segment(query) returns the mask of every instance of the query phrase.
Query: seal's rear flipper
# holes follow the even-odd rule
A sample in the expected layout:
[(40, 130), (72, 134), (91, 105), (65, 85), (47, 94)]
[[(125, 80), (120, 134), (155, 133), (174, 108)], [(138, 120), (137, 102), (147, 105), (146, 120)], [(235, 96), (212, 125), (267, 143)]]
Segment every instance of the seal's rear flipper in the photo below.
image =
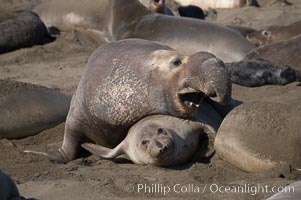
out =
[(87, 143), (81, 144), (82, 147), (91, 153), (95, 155), (99, 156), (103, 158), (112, 159), (118, 157), (120, 155), (125, 154), (124, 148), (123, 147), (123, 143), (121, 142), (120, 144), (113, 149), (108, 148), (95, 144), (91, 143)]
[(51, 161), (59, 163), (66, 163), (70, 161), (63, 151), (60, 149), (56, 150), (43, 152), (42, 151), (26, 150), (25, 150), (22, 152), (27, 153), (38, 155), (41, 155), (46, 157)]

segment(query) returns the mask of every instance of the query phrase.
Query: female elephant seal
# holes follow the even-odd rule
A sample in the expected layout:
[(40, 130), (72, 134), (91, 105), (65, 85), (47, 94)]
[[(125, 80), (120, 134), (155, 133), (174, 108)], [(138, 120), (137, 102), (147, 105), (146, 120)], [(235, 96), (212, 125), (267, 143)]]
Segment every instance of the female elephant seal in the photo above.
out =
[(51, 89), (42, 86), (9, 80), (0, 80), (0, 138), (13, 139), (22, 138), (33, 135), (43, 130), (56, 126), (56, 125), (65, 121), (68, 113), (71, 97), (68, 96)]
[(197, 121), (185, 120), (170, 116), (158, 115), (152, 115), (141, 120), (133, 126), (130, 129), (125, 139), (117, 146), (113, 149), (106, 148), (99, 145), (88, 143), (81, 145), (88, 151), (104, 158), (109, 158), (111, 159), (123, 154), (126, 154), (134, 163), (144, 165), (165, 166), (163, 167), (174, 165), (182, 164), (188, 161), (196, 151), (202, 142), (206, 146), (203, 153), (209, 153), (213, 148), (213, 143), (216, 131), (210, 126)]
[(191, 55), (200, 51), (205, 51), (213, 54), (225, 62), (232, 62), (241, 60), (250, 50), (254, 48), (254, 45), (237, 33), (225, 27), (212, 23), (195, 19), (176, 17), (153, 13), (140, 3), (139, 0), (131, 0), (131, 3), (127, 0), (84, 0), (86, 1), (68, 0), (64, 1), (58, 0), (50, 0), (43, 3), (36, 8), (34, 10), (48, 27), (54, 26), (63, 31), (73, 29), (84, 29), (84, 31), (95, 35), (108, 42), (130, 38), (139, 38), (159, 42), (168, 46), (184, 54)]
[(252, 6), (259, 6), (257, 0), (174, 0), (181, 5), (185, 6), (190, 5), (195, 5), (203, 9), (207, 10), (210, 8), (214, 8), (212, 9), (219, 8), (237, 8), (242, 7), (247, 5)]
[(248, 172), (260, 172), (269, 170), (275, 167), (279, 164), (286, 163), (297, 169), (301, 167), (301, 158), (300, 154), (301, 144), (301, 136), (300, 132), (301, 122), (301, 106), (287, 105), (278, 103), (266, 102), (248, 102), (250, 103), (245, 103), (232, 110), (224, 119), (218, 131), (215, 141), (215, 149), (218, 155), (224, 160)]
[(200, 52), (190, 56), (180, 54), (168, 47), (149, 41), (137, 39), (130, 39), (125, 41), (114, 42), (101, 46), (91, 55), (72, 101), (66, 122), (63, 146), (55, 153), (42, 153), (51, 159), (61, 162), (67, 162), (76, 158), (80, 145), (88, 140), (105, 147), (112, 148), (119, 144), (125, 137), (130, 127), (143, 118), (155, 114), (169, 115), (181, 118), (189, 118), (197, 114), (197, 108), (204, 97), (208, 96), (223, 104), (229, 103), (231, 96), (231, 83), (230, 78), (225, 69), (222, 61), (208, 53)]
[(21, 198), (19, 194), (19, 192), (15, 184), (11, 178), (6, 174), (0, 170), (0, 199), (3, 200), (21, 200)]
[(294, 23), (287, 26), (271, 26), (264, 29), (247, 34), (247, 39), (254, 44), (259, 47), (268, 45), (274, 43), (280, 42), (286, 40), (287, 40), (293, 37), (301, 34), (301, 21), (298, 21)]

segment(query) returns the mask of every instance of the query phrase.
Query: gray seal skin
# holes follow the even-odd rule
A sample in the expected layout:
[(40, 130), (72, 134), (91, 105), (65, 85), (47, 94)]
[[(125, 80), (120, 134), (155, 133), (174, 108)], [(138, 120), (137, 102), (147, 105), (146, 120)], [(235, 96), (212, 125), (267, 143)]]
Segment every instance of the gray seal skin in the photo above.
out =
[(279, 65), (287, 65), (295, 69), (297, 69), (301, 70), (301, 59), (300, 55), (301, 51), (301, 35), (299, 35), (287, 40), (276, 43), (271, 44), (263, 47), (259, 47), (252, 50), (244, 59), (244, 60), (248, 60), (256, 58), (259, 58), (270, 61), (274, 64)]
[(191, 55), (200, 51), (205, 51), (211, 53), (226, 62), (232, 62), (241, 60), (247, 53), (255, 47), (254, 45), (237, 33), (225, 27), (212, 23), (194, 19), (170, 16), (154, 13), (149, 10), (137, 0), (132, 0), (130, 4), (127, 0), (86, 0), (85, 2), (73, 0), (62, 1), (58, 0), (50, 0), (38, 6), (34, 10), (48, 27), (54, 26), (63, 31), (78, 28), (83, 29), (87, 32), (93, 33), (108, 42), (130, 38), (139, 38), (159, 42), (168, 46), (184, 54)]
[(66, 123), (63, 144), (59, 151), (47, 153), (25, 151), (48, 156), (52, 160), (60, 162), (67, 162), (77, 157), (80, 144), (89, 141), (108, 148), (116, 147), (125, 137), (131, 126), (143, 118), (154, 114), (168, 115), (183, 118), (191, 118), (197, 114), (197, 108), (205, 97), (209, 97), (222, 104), (228, 104), (231, 100), (231, 83), (230, 78), (225, 69), (223, 62), (211, 54), (202, 52), (189, 56), (181, 54), (166, 46), (149, 41), (138, 39), (130, 39), (122, 41), (114, 42), (101, 46), (91, 55), (72, 101)]
[(113, 159), (125, 153), (135, 164), (160, 166), (164, 167), (186, 163), (193, 155), (201, 144), (206, 142), (203, 154), (206, 154), (213, 151), (213, 143), (216, 131), (210, 126), (197, 121), (186, 120), (164, 115), (153, 115), (144, 118), (131, 127), (125, 139), (113, 149), (106, 148), (99, 145), (88, 143), (82, 144), (82, 147), (94, 154), (104, 158)]
[(68, 113), (71, 97), (68, 96), (56, 91), (42, 86), (9, 80), (0, 80), (0, 138), (13, 139), (22, 138), (33, 135), (41, 131), (55, 126), (65, 121)]
[(282, 164), (287, 164), (296, 169), (300, 169), (301, 165), (301, 155), (300, 157), (301, 141), (300, 129), (301, 123), (301, 105), (288, 105), (271, 102), (247, 102), (235, 108), (226, 116), (221, 125), (216, 136), (214, 145), (217, 155), (222, 159), (247, 172), (261, 172), (270, 170)]
[(37, 44), (44, 44), (52, 41), (55, 39), (50, 36), (46, 27), (41, 20), (38, 15), (32, 12), (22, 12), (14, 18), (6, 20), (0, 23), (0, 53), (3, 53), (26, 47), (30, 47)]
[(2, 171), (0, 169), (0, 199), (3, 200), (21, 200), (21, 198), (18, 190), (15, 184), (11, 178), (6, 174)]
[(252, 43), (259, 47), (266, 46), (270, 44), (280, 42), (286, 40), (287, 40), (293, 37), (301, 34), (301, 21), (298, 21), (294, 23), (286, 26), (271, 26), (261, 30), (250, 33), (247, 34), (247, 39)]
[(267, 200), (299, 200), (301, 195), (301, 180), (294, 182), (290, 184), (283, 189), (283, 191), (280, 191), (277, 193), (268, 198)]

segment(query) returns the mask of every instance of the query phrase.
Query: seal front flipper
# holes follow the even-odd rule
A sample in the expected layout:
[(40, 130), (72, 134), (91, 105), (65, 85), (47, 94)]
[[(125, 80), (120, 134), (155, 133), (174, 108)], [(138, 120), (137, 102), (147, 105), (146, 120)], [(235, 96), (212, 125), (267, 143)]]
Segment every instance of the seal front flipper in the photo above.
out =
[(32, 154), (45, 156), (51, 161), (59, 163), (66, 163), (70, 160), (61, 148), (57, 150), (48, 151), (42, 152), (44, 151), (25, 150), (24, 149), (24, 153), (28, 153)]

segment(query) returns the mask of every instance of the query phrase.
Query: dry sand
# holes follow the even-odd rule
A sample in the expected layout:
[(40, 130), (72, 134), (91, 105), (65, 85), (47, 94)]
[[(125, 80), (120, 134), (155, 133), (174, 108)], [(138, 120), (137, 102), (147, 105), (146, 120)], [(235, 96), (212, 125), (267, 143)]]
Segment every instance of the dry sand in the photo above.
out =
[[(255, 193), (255, 187), (260, 186), (285, 186), (293, 181), (301, 178), (301, 174), (288, 166), (284, 166), (269, 172), (261, 173), (246, 173), (230, 165), (214, 156), (211, 160), (203, 160), (197, 159), (186, 165), (168, 169), (148, 166), (140, 166), (121, 160), (117, 163), (92, 156), (75, 160), (67, 164), (60, 164), (52, 163), (42, 157), (25, 154), (21, 152), (26, 149), (48, 150), (57, 148), (61, 145), (64, 131), (64, 123), (54, 128), (47, 130), (35, 136), (20, 140), (0, 140), (0, 169), (9, 174), (16, 182), (22, 196), (32, 198), (44, 200), (57, 199), (72, 199), (76, 200), (83, 199), (116, 199), (120, 198), (129, 199), (137, 198), (142, 199), (150, 198), (163, 199), (263, 199), (273, 194), (265, 192)], [(84, 39), (76, 32), (62, 34), (55, 42), (40, 46), (36, 46), (0, 55), (0, 79), (10, 79), (38, 84), (59, 90), (72, 96), (80, 79), (81, 74), (90, 55), (96, 47), (91, 41)], [(272, 0), (263, 0), (258, 2), (265, 6), (260, 8), (248, 7), (237, 9), (217, 9), (217, 14), (211, 13), (208, 20), (224, 24), (232, 24), (262, 28), (272, 24), (284, 25), (301, 20), (301, 0), (288, 0), (295, 5), (287, 6)], [(251, 101), (255, 100), (280, 102), (290, 104), (300, 103), (301, 89), (296, 82), (286, 86), (267, 86), (256, 88), (247, 88), (235, 85), (233, 91), (233, 97), (243, 101)], [(30, 9), (41, 1), (27, 0), (0, 0), (0, 10), (13, 11), (26, 10)], [(243, 193), (225, 193), (210, 191), (216, 189), (214, 184), (234, 187), (241, 186), (249, 188), (249, 192)], [(153, 188), (153, 192), (144, 193), (144, 189), (138, 193), (137, 187), (139, 183)], [(164, 196), (164, 192), (154, 191), (155, 186), (168, 187), (172, 190)], [(183, 186), (183, 192), (176, 193), (173, 188), (177, 183)], [(127, 191), (133, 186), (135, 191)], [(191, 189), (185, 193), (184, 189)], [(177, 184), (175, 189), (180, 189)]]

